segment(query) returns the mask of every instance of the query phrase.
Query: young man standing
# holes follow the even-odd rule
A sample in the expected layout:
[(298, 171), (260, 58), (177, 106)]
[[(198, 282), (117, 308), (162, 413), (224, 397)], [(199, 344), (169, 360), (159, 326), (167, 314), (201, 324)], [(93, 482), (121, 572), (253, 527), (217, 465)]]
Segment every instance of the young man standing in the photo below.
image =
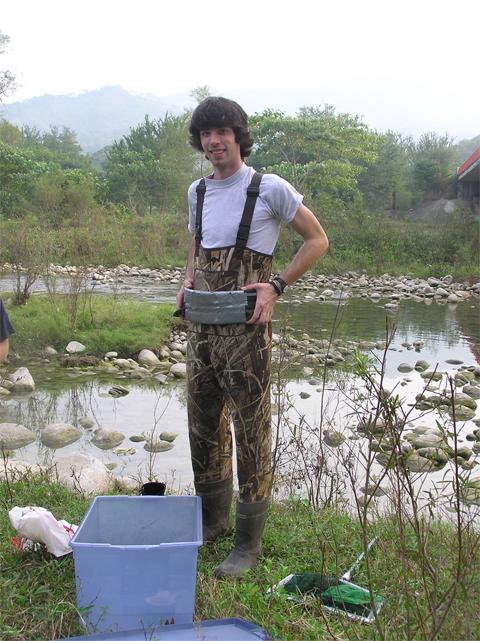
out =
[[(209, 97), (195, 108), (190, 125), (190, 142), (195, 149), (202, 151), (213, 166), (213, 174), (192, 184), (188, 192), (189, 212), (189, 229), (193, 235), (189, 250), (184, 283), (177, 295), (177, 310), (185, 308), (189, 323), (187, 359), (188, 415), (191, 453), (196, 493), (201, 496), (204, 541), (213, 541), (229, 531), (229, 514), (233, 493), (231, 417), (235, 433), (239, 495), (236, 506), (236, 528), (234, 549), (215, 571), (216, 576), (240, 576), (254, 566), (262, 551), (261, 542), (272, 484), (270, 371), (271, 321), (274, 305), (285, 288), (305, 273), (328, 247), (327, 237), (316, 217), (302, 202), (302, 197), (288, 182), (272, 174), (260, 175), (243, 163), (253, 145), (246, 113), (236, 102), (220, 97)], [(286, 269), (271, 279), (272, 256), (278, 238), (280, 222), (288, 223), (303, 239), (303, 244)], [(246, 292), (256, 294), (249, 317), (245, 316)]]

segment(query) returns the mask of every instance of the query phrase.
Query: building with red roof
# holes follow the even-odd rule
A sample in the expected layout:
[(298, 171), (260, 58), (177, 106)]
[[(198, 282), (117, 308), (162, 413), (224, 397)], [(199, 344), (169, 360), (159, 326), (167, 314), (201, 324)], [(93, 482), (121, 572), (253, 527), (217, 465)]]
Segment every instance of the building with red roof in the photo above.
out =
[(480, 214), (480, 146), (457, 168), (457, 176), (458, 196), (468, 202), (473, 211)]

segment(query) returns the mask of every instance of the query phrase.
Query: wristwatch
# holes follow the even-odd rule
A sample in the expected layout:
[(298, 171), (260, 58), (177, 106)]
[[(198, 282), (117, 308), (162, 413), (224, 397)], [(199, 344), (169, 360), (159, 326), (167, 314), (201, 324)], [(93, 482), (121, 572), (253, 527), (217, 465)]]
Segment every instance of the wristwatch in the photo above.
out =
[(278, 296), (280, 296), (285, 290), (287, 286), (288, 285), (286, 281), (279, 276), (275, 276), (270, 282), (270, 284), (274, 289)]

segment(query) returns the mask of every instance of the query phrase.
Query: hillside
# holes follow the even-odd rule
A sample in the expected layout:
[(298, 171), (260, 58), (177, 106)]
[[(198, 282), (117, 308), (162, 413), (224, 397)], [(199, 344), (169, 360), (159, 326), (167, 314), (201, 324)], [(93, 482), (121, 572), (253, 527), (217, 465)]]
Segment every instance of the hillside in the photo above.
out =
[(0, 105), (0, 116), (18, 126), (27, 125), (34, 126), (43, 131), (48, 130), (51, 125), (68, 127), (76, 132), (78, 141), (86, 153), (93, 153), (108, 145), (128, 132), (130, 128), (143, 121), (146, 114), (154, 118), (163, 117), (166, 112), (178, 115), (189, 102), (188, 94), (162, 98), (151, 95), (132, 94), (119, 86), (109, 86), (75, 95), (47, 95), (35, 97), (21, 102)]

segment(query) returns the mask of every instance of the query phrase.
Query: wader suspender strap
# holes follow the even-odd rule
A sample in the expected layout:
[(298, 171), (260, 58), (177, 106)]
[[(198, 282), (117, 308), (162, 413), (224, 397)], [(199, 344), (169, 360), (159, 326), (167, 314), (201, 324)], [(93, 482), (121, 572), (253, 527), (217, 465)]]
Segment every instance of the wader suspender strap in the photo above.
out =
[(248, 240), (252, 220), (255, 206), (259, 193), (259, 189), (262, 178), (262, 175), (256, 171), (247, 189), (247, 197), (237, 235), (234, 252), (233, 256), (241, 259)]
[[(262, 179), (262, 175), (256, 171), (247, 189), (247, 197), (238, 231), (235, 245), (234, 256), (238, 258), (242, 256), (248, 240), (252, 218), (257, 198), (258, 199), (260, 183)], [(206, 189), (205, 179), (201, 179), (196, 188), (197, 198), (195, 228), (195, 256), (198, 256), (202, 237), (202, 220), (203, 206)]]
[(206, 190), (206, 186), (205, 179), (202, 178), (196, 188), (197, 198), (196, 210), (195, 229), (195, 256), (198, 257), (202, 236), (202, 216), (204, 199)]

